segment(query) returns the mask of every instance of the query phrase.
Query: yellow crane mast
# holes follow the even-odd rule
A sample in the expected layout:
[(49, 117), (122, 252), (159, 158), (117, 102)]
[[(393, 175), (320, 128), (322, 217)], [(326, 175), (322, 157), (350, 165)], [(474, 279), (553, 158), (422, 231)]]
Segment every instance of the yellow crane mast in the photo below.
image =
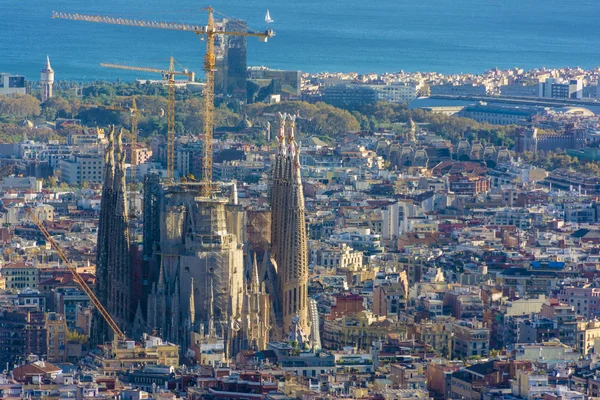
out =
[(110, 327), (119, 340), (124, 340), (125, 336), (117, 324), (96, 296), (83, 277), (78, 273), (76, 268), (68, 259), (59, 245), (52, 237), (43, 224), (36, 216), (30, 208), (25, 209), (32, 220), (40, 230), (45, 238), (51, 245), (72, 275), (75, 281), (82, 289), (89, 298), (94, 306)]
[(206, 40), (206, 48), (204, 64), (205, 82), (205, 86), (203, 108), (203, 115), (202, 172), (201, 196), (210, 197), (212, 192), (213, 174), (213, 141), (214, 119), (214, 88), (215, 56), (214, 47), (215, 37), (214, 33), (215, 29), (213, 9), (209, 7), (207, 8), (208, 14)]
[(130, 160), (132, 167), (130, 172), (131, 186), (130, 190), (132, 194), (136, 192), (137, 178), (137, 166), (138, 162), (137, 142), (138, 124), (139, 114), (144, 111), (137, 108), (136, 98), (133, 96), (132, 102), (132, 106), (130, 107), (131, 125), (131, 135), (130, 156)]
[[(195, 78), (195, 73), (187, 70), (177, 71), (174, 68), (174, 60), (171, 56), (168, 70), (145, 67), (131, 66), (119, 64), (103, 63), (99, 63), (102, 67), (135, 71), (155, 73), (161, 74), (163, 79), (167, 81), (168, 91), (168, 105), (167, 109), (168, 125), (167, 148), (167, 181), (172, 182), (174, 178), (174, 153), (175, 131), (175, 75), (182, 75), (187, 76), (189, 82), (193, 82)], [(133, 113), (132, 115), (132, 123), (133, 121)]]
[(222, 35), (256, 37), (265, 41), (275, 35), (274, 30), (256, 31), (227, 31), (221, 26), (216, 25), (214, 19), (214, 11), (212, 7), (207, 7), (208, 21), (206, 26), (181, 23), (149, 21), (102, 16), (87, 15), (57, 12), (52, 12), (52, 18), (111, 24), (160, 29), (187, 31), (206, 37), (206, 51), (204, 63), (205, 81), (203, 116), (203, 138), (202, 195), (207, 197), (211, 195), (212, 191), (212, 140), (214, 125), (214, 76), (215, 64), (214, 41), (216, 35)]

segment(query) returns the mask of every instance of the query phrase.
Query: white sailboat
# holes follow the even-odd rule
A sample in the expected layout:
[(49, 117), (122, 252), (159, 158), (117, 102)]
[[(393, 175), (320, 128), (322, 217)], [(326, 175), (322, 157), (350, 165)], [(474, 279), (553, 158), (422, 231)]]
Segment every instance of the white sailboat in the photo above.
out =
[(271, 18), (270, 13), (268, 9), (265, 16), (265, 21), (268, 25), (268, 23), (272, 23), (275, 21)]

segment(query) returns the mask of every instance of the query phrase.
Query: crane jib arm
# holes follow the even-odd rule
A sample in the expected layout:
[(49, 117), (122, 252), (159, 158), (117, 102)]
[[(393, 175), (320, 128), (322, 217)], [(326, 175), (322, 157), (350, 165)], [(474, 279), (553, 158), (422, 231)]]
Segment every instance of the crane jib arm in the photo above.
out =
[(168, 74), (190, 76), (194, 72), (184, 71), (173, 71), (161, 69), (146, 67), (132, 66), (120, 64), (104, 63), (100, 63), (101, 67), (127, 70), (145, 72), (154, 73), (158, 73), (162, 75), (170, 75)]
[(275, 35), (273, 31), (269, 30), (262, 32), (229, 32), (220, 27), (215, 27), (213, 32), (209, 32), (206, 26), (188, 24), (184, 23), (170, 22), (150, 21), (94, 15), (88, 15), (73, 13), (67, 13), (52, 11), (52, 18), (111, 24), (133, 26), (150, 28), (176, 30), (193, 32), (200, 35), (204, 35), (208, 33), (215, 34), (232, 35), (255, 36), (263, 38), (273, 37)]
[(66, 266), (76, 283), (78, 283), (91, 302), (118, 338), (122, 340), (125, 339), (125, 335), (121, 330), (116, 322), (109, 313), (96, 296), (82, 276), (78, 273), (76, 268), (71, 263), (66, 256), (61, 248), (41, 222), (36, 216), (30, 208), (26, 208), (26, 211), (29, 215), (31, 219), (35, 224)]
[[(205, 35), (206, 41), (206, 50), (204, 62), (205, 81), (203, 105), (204, 116), (202, 133), (203, 137), (202, 185), (201, 196), (211, 197), (212, 187), (213, 164), (212, 157), (212, 138), (214, 126), (214, 108), (215, 36), (223, 35), (257, 37), (266, 42), (268, 38), (272, 37), (276, 34), (271, 29), (259, 32), (245, 31), (226, 31), (224, 24), (215, 23), (212, 7), (207, 7), (208, 15), (207, 25), (192, 25), (183, 23), (147, 21), (112, 17), (53, 12), (52, 17), (71, 20), (151, 28), (176, 30), (193, 32), (199, 35)], [(168, 112), (167, 164), (167, 181), (174, 182), (174, 141), (175, 137), (174, 120), (174, 101), (170, 100)], [(171, 64), (169, 70), (169, 98), (174, 100), (174, 72), (173, 62), (171, 58)], [(119, 67), (119, 68), (136, 70), (135, 68)]]

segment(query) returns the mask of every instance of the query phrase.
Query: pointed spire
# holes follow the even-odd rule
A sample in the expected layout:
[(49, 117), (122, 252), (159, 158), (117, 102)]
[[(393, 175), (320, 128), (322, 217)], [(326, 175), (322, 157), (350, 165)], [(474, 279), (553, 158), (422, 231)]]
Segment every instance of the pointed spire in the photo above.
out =
[(103, 189), (107, 190), (111, 190), (113, 186), (114, 174), (114, 126), (112, 126), (109, 131), (108, 138), (108, 144), (104, 156), (104, 182)]
[[(49, 56), (47, 54), (46, 61), (46, 62), (42, 70), (41, 69), (42, 74), (47, 74), (52, 73), (54, 72), (50, 64)], [(43, 79), (44, 79), (43, 75), (42, 78)]]
[(260, 287), (258, 269), (257, 262), (256, 253), (254, 253), (252, 271), (251, 294), (252, 293), (257, 293), (260, 291)]
[(114, 163), (114, 126), (112, 126), (109, 131), (108, 140), (108, 145), (106, 149), (104, 158), (105, 162), (105, 164), (113, 165)]
[(125, 162), (126, 158), (126, 153), (123, 144), (123, 130), (121, 127), (116, 134), (116, 142), (114, 148), (114, 175), (112, 188), (113, 188), (117, 201), (116, 206), (115, 213), (125, 220), (127, 224), (129, 206), (127, 207), (128, 202), (127, 197), (126, 174), (126, 166)]
[(302, 146), (298, 145), (294, 152), (293, 163), (293, 170), (296, 181), (297, 184), (302, 185), (301, 178), (301, 170), (300, 157), (301, 147)]
[(193, 329), (195, 322), (195, 306), (194, 285), (194, 279), (192, 276), (191, 281), (191, 289), (189, 301), (190, 315), (190, 320), (191, 328)]
[(280, 119), (279, 129), (279, 133), (277, 137), (278, 145), (278, 155), (285, 155), (286, 151), (286, 137), (285, 133), (286, 127), (286, 114), (279, 113), (278, 115)]
[(123, 133), (123, 129), (119, 129), (119, 130), (116, 136), (115, 155), (114, 153), (115, 161), (115, 179), (114, 186), (115, 190), (125, 191), (126, 167), (125, 168), (126, 152), (124, 151), (122, 137)]
[(409, 126), (408, 137), (407, 139), (412, 142), (416, 141), (416, 136), (417, 126), (413, 119), (411, 114), (409, 121)]
[(169, 336), (172, 341), (177, 342), (176, 333), (177, 328), (175, 318), (175, 313), (171, 312), (170, 331)]
[[(280, 116), (286, 125), (282, 130), (285, 138), (279, 141), (285, 144), (285, 153), (280, 152), (273, 167), (273, 178), (271, 190), (271, 255), (273, 267), (276, 271), (278, 281), (278, 301), (282, 303), (276, 305), (281, 316), (277, 320), (278, 334), (282, 337), (293, 328), (292, 323), (292, 317), (298, 316), (297, 324), (305, 330), (308, 326), (306, 299), (307, 271), (307, 265), (306, 228), (304, 224), (304, 199), (301, 180), (300, 159), (300, 149), (296, 141), (295, 125), (297, 116), (285, 114)], [(294, 298), (297, 300), (292, 302), (292, 293), (289, 288), (294, 288)]]
[(144, 323), (145, 323), (141, 306), (141, 301), (138, 301), (134, 318), (134, 324), (133, 328), (135, 333), (134, 332), (134, 336), (136, 336), (140, 335), (143, 331), (143, 327)]
[(164, 277), (164, 268), (163, 266), (164, 260), (162, 257), (161, 260), (159, 272), (158, 283), (157, 288), (157, 292), (161, 292), (163, 291), (165, 286)]
[(179, 310), (180, 288), (179, 283), (174, 286), (174, 291), (171, 297), (171, 307), (170, 311), (171, 317), (170, 336), (172, 341), (177, 342), (179, 341), (179, 330), (180, 326), (179, 315), (180, 317)]
[(296, 144), (295, 139), (295, 123), (296, 115), (286, 114), (285, 118), (286, 118), (288, 122), (286, 124), (287, 137), (286, 139), (288, 144), (288, 148), (287, 153), (290, 157), (295, 157)]
[(213, 338), (217, 337), (214, 322), (214, 298), (213, 279), (211, 275), (210, 280), (210, 285), (209, 308), (209, 319), (208, 336)]
[(136, 312), (136, 318), (143, 319), (142, 314), (141, 302), (139, 300), (137, 305)]
[(232, 187), (231, 198), (231, 202), (232, 204), (237, 205), (238, 203), (238, 195), (237, 188), (237, 184), (234, 180)]
[(115, 154), (115, 155), (117, 158), (117, 160), (120, 160), (120, 156), (122, 152), (122, 140), (123, 128), (119, 129), (116, 135)]

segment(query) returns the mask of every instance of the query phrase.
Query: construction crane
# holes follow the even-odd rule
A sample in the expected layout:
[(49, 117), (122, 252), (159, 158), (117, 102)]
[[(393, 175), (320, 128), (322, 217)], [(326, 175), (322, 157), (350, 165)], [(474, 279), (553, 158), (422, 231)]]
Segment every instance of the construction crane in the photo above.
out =
[(82, 289), (88, 297), (94, 306), (107, 323), (119, 340), (124, 340), (126, 337), (109, 313), (96, 296), (83, 277), (78, 273), (76, 268), (68, 259), (56, 241), (52, 237), (43, 224), (36, 216), (30, 208), (26, 208), (26, 210), (32, 220), (42, 233), (45, 238), (51, 245), (72, 275), (75, 281)]
[(274, 30), (256, 31), (226, 31), (223, 26), (216, 26), (214, 18), (214, 11), (212, 7), (207, 7), (208, 17), (206, 26), (181, 23), (148, 21), (110, 17), (55, 12), (51, 13), (53, 18), (110, 24), (161, 29), (177, 30), (191, 32), (205, 37), (206, 43), (206, 51), (204, 61), (205, 82), (203, 110), (203, 157), (201, 194), (209, 198), (212, 193), (212, 151), (213, 145), (212, 140), (214, 125), (214, 88), (215, 54), (214, 48), (215, 36), (222, 35), (256, 37), (266, 42), (268, 38), (275, 36)]
[[(187, 75), (188, 81), (193, 82), (195, 78), (195, 73), (185, 69), (181, 71), (175, 71), (174, 66), (174, 60), (171, 56), (168, 70), (145, 67), (140, 67), (117, 64), (104, 63), (100, 63), (101, 67), (120, 69), (143, 72), (158, 73), (162, 75), (163, 79), (167, 81), (168, 91), (168, 110), (167, 114), (168, 118), (167, 155), (167, 178), (168, 182), (173, 182), (174, 178), (174, 153), (175, 131), (175, 81), (175, 75)], [(133, 110), (132, 112), (132, 125), (133, 123)]]

